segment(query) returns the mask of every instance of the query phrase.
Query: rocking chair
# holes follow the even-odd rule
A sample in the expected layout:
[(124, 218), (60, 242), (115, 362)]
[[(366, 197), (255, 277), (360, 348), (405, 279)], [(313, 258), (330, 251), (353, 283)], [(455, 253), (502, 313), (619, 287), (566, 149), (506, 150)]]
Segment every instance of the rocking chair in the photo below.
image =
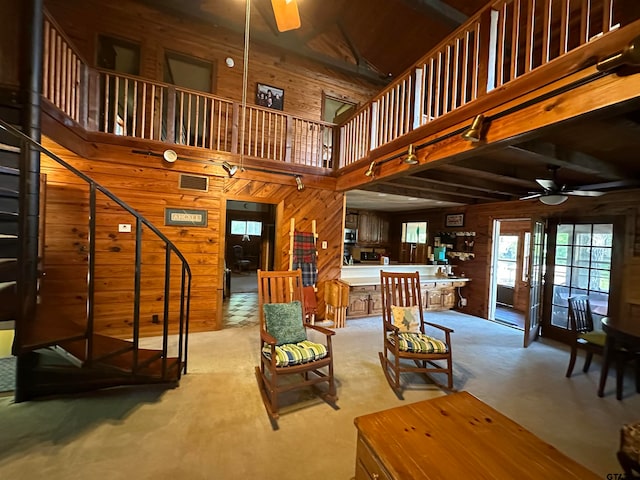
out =
[[(268, 414), (273, 422), (279, 418), (279, 394), (293, 390), (311, 386), (317, 391), (318, 395), (334, 407), (337, 399), (333, 371), (333, 356), (331, 338), (335, 332), (325, 328), (304, 322), (304, 301), (302, 275), (301, 271), (258, 271), (258, 302), (260, 322), (260, 366), (255, 369), (262, 398)], [(307, 339), (307, 334), (311, 330), (325, 336), (325, 343), (315, 343)], [(318, 384), (325, 382), (329, 385), (325, 389), (317, 388)], [(301, 377), (294, 381), (289, 376)]]
[[(439, 386), (449, 390), (453, 390), (452, 355), (452, 347), (450, 337), (453, 330), (443, 326), (425, 321), (421, 295), (419, 273), (394, 273), (381, 271), (381, 277), (383, 317), (383, 341), (384, 351), (379, 354), (384, 373), (390, 385), (398, 397), (402, 400), (401, 373), (407, 372), (423, 373)], [(441, 385), (430, 375), (435, 373), (443, 373), (447, 375), (447, 386)], [(444, 335), (444, 340), (428, 335), (426, 326), (439, 330), (440, 336)]]

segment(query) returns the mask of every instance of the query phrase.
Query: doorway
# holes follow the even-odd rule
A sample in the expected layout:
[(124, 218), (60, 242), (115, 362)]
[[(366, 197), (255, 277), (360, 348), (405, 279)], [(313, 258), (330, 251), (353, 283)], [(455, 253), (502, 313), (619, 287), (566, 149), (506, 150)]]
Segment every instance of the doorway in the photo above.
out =
[(490, 298), (489, 319), (523, 331), (525, 324), (525, 319), (529, 298), (529, 259), (531, 232), (531, 219), (502, 219), (494, 221), (492, 268), (492, 276)]
[(257, 321), (256, 311), (257, 305), (257, 270), (273, 270), (275, 258), (276, 232), (276, 217), (277, 205), (264, 203), (227, 200), (226, 205), (224, 259), (225, 267), (222, 317), (224, 328), (249, 325)]

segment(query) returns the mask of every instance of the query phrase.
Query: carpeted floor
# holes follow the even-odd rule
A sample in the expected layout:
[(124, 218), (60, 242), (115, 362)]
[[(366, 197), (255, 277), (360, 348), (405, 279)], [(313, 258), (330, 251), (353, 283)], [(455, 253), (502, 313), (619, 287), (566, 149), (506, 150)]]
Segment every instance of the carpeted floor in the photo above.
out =
[[(377, 355), (381, 344), (380, 317), (349, 321), (334, 337), (336, 376), (338, 380), (338, 410), (311, 396), (300, 404), (287, 407), (279, 422), (280, 430), (273, 431), (261, 401), (253, 370), (258, 361), (258, 329), (256, 325), (195, 334), (190, 337), (190, 370), (177, 389), (165, 391), (156, 387), (111, 390), (80, 397), (54, 399), (13, 404), (11, 397), (0, 398), (0, 477), (15, 480), (41, 478), (67, 480), (92, 478), (111, 479), (273, 479), (348, 479), (354, 476), (356, 433), (353, 420), (356, 416), (442, 395), (442, 391), (422, 380), (407, 392), (403, 401), (397, 399), (384, 379)], [(600, 359), (595, 359), (590, 372), (584, 375), (579, 368), (570, 380), (564, 377), (569, 354), (565, 346), (542, 340), (523, 350), (521, 331), (451, 311), (429, 315), (429, 320), (453, 327), (455, 388), (467, 390), (601, 476), (621, 472), (614, 455), (618, 447), (620, 426), (640, 418), (640, 398), (630, 380), (626, 382), (624, 400), (615, 400), (614, 371), (608, 381), (605, 398), (596, 397)], [(158, 339), (145, 339), (145, 344), (152, 347)]]
[(4, 358), (0, 358), (0, 393), (13, 391), (15, 387), (15, 381), (16, 357), (6, 357)]

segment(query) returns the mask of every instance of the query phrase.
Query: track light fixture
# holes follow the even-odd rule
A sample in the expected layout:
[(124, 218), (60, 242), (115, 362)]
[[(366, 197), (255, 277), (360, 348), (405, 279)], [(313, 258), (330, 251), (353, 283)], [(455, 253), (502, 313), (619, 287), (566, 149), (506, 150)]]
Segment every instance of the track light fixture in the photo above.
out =
[(305, 187), (302, 181), (302, 177), (296, 174), (295, 179), (297, 186), (298, 191), (300, 191), (304, 190)]
[(234, 176), (238, 169), (238, 167), (234, 165), (235, 166), (233, 166), (226, 161), (223, 161), (221, 165), (222, 167), (227, 173), (229, 177), (230, 178)]
[(408, 148), (408, 153), (404, 160), (404, 163), (410, 165), (414, 165), (419, 163), (419, 161), (417, 157), (414, 152), (412, 143), (410, 144)]
[(599, 61), (596, 66), (598, 71), (609, 71), (625, 65), (636, 66), (640, 66), (640, 35), (631, 41), (623, 50), (604, 59)]
[(374, 171), (376, 165), (376, 161), (372, 161), (369, 166), (366, 172), (365, 171), (365, 176), (369, 177), (373, 177), (375, 172)]
[(482, 131), (484, 124), (485, 116), (479, 113), (474, 119), (470, 128), (464, 132), (463, 131), (462, 137), (464, 140), (472, 142), (479, 142), (482, 137)]

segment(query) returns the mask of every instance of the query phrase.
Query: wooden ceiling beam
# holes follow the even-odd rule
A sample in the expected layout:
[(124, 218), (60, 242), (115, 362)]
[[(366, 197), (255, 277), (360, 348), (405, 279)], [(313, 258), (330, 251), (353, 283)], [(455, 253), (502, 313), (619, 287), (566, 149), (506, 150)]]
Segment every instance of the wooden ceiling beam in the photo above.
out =
[(502, 183), (480, 178), (466, 176), (462, 177), (459, 175), (442, 171), (438, 169), (431, 169), (422, 171), (412, 176), (422, 178), (438, 184), (454, 187), (463, 187), (472, 190), (477, 190), (483, 192), (511, 196), (519, 195), (521, 192), (516, 192), (513, 187), (509, 188), (509, 186)]
[(389, 183), (390, 184), (375, 183), (377, 184), (370, 184), (360, 187), (360, 190), (364, 190), (393, 195), (397, 195), (406, 197), (410, 197), (456, 203), (463, 204), (471, 204), (478, 203), (467, 197), (439, 193), (427, 192), (418, 189), (406, 188)]
[(539, 163), (556, 166), (579, 172), (597, 175), (601, 176), (609, 180), (620, 180), (628, 177), (631, 172), (618, 168), (609, 163), (578, 151), (570, 150), (549, 142), (533, 142), (523, 145), (506, 147), (503, 154), (508, 155), (520, 156)]
[(490, 201), (505, 201), (510, 200), (513, 195), (509, 194), (508, 195), (494, 194), (466, 188), (466, 185), (459, 184), (456, 186), (444, 186), (426, 179), (417, 177), (403, 177), (388, 181), (382, 181), (381, 184), (386, 184), (398, 186), (404, 188), (414, 189), (426, 192), (433, 193), (446, 194)]
[(539, 188), (538, 184), (534, 181), (507, 175), (504, 174), (494, 167), (494, 170), (488, 170), (492, 167), (487, 166), (487, 162), (483, 162), (483, 168), (482, 170), (458, 164), (452, 165), (452, 164), (440, 166), (438, 167), (443, 171), (458, 175), (462, 178), (472, 178), (483, 179), (523, 188), (524, 189), (532, 189)]

